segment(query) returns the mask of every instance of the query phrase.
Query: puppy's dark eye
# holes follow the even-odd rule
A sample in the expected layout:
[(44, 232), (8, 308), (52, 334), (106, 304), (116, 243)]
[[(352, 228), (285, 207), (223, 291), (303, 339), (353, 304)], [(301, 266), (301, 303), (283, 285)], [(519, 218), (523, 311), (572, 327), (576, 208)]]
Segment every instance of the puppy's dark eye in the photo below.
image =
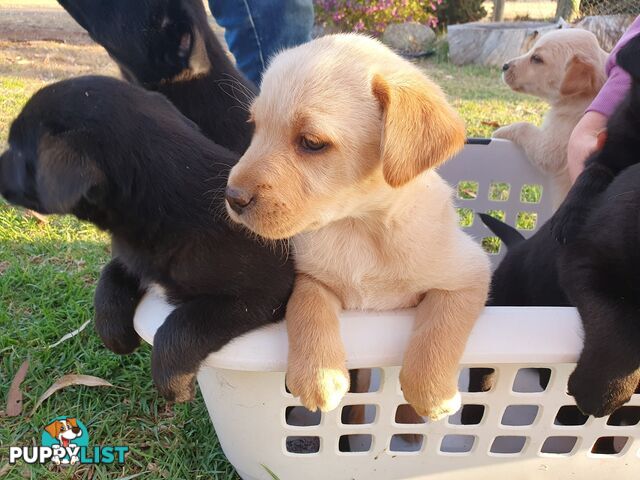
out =
[(312, 137), (303, 136), (300, 140), (300, 144), (303, 149), (310, 152), (318, 152), (324, 149), (328, 144), (316, 138)]
[(539, 55), (533, 54), (530, 59), (531, 63), (536, 64), (542, 64), (543, 62), (543, 60)]

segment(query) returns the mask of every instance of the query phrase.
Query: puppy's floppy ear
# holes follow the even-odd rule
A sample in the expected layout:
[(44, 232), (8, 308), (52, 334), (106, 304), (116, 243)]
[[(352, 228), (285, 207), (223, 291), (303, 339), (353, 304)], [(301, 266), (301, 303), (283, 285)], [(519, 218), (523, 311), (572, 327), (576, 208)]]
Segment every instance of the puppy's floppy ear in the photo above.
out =
[(39, 158), (36, 182), (40, 202), (48, 213), (70, 213), (74, 206), (93, 189), (98, 188), (105, 180), (105, 176), (88, 154), (86, 133), (74, 131), (55, 135), (45, 134), (40, 140), (38, 151)]
[(604, 69), (601, 71), (592, 63), (575, 55), (567, 64), (564, 78), (560, 87), (560, 94), (565, 96), (582, 95), (593, 95), (597, 94), (604, 84), (606, 80)]
[(67, 418), (66, 421), (73, 427), (78, 427), (76, 418), (70, 417), (72, 418)]
[(60, 422), (56, 420), (57, 421), (54, 421), (50, 424), (45, 427), (45, 431), (52, 437), (57, 439), (57, 438), (60, 433)]
[(465, 130), (463, 122), (448, 103), (438, 86), (417, 72), (398, 72), (384, 76), (376, 73), (372, 79), (372, 92), (380, 104), (383, 112), (383, 126), (381, 150), (384, 178), (393, 188), (402, 186), (426, 170), (438, 166), (461, 149), (465, 141)]
[(640, 81), (640, 35), (638, 35), (631, 39), (617, 54), (616, 59), (619, 65), (634, 78)]

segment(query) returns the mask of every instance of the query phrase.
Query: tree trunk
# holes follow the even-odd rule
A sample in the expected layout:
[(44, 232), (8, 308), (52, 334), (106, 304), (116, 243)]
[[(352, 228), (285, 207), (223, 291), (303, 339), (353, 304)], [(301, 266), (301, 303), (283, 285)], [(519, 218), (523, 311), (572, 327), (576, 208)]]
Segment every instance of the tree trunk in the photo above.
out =
[(504, 17), (505, 0), (494, 0), (493, 21), (495, 22), (499, 22), (503, 21)]
[(558, 0), (556, 12), (555, 17), (555, 21), (557, 21), (561, 18), (569, 22), (579, 13), (580, 9), (580, 0)]

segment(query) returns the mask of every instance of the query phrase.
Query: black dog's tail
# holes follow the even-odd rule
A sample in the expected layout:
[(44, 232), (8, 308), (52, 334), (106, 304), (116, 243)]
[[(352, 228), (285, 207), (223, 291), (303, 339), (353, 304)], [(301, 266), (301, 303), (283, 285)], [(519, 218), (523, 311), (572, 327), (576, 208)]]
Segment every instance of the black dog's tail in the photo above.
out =
[(487, 214), (479, 213), (478, 214), (484, 224), (509, 248), (525, 240), (525, 237), (514, 228), (507, 224)]

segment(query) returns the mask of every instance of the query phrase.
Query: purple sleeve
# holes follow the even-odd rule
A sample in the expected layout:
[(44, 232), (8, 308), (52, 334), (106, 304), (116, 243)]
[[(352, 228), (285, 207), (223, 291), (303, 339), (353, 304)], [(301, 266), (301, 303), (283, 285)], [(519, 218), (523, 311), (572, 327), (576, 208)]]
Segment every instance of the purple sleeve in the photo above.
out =
[(617, 65), (616, 60), (617, 52), (631, 39), (640, 33), (640, 16), (638, 16), (622, 37), (610, 54), (606, 66), (608, 79), (590, 106), (586, 111), (594, 111), (610, 117), (629, 90), (631, 82), (630, 76), (621, 68)]

